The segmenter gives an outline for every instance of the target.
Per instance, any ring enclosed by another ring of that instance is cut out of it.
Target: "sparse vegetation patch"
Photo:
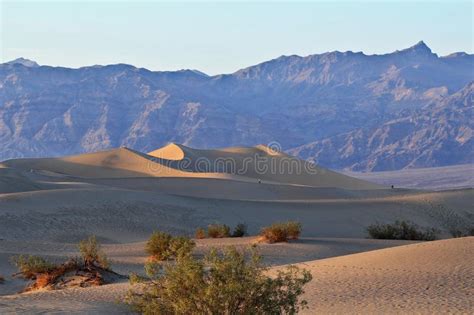
[[[197,230],[196,228],[195,237],[197,239],[202,239],[206,238],[206,231],[202,228],[198,228]]]
[[[163,232],[155,230],[146,244],[145,251],[151,256],[153,260],[158,260],[158,261],[174,259],[180,254],[186,254],[191,252],[195,246],[195,244],[192,240],[187,237],[181,236],[174,237],[170,234]]]
[[[367,231],[370,237],[376,239],[384,239],[407,240],[415,240],[430,241],[435,240],[439,232],[433,228],[422,228],[415,224],[409,221],[400,221],[398,220],[391,224],[386,224],[376,223],[371,225],[367,227]]]
[[[213,238],[241,237],[245,236],[247,233],[247,227],[244,223],[240,223],[236,225],[232,233],[231,234],[231,229],[228,225],[224,224],[219,224],[210,224],[207,228],[207,232],[202,228],[196,229],[195,235],[196,239]]]
[[[289,240],[294,240],[298,239],[301,234],[302,228],[301,223],[294,221],[290,221],[286,222],[280,223],[275,223],[270,226],[262,228],[260,235],[262,241],[270,243],[285,242]]]
[[[452,227],[449,231],[452,237],[456,238],[463,237],[474,236],[474,227]]]
[[[60,264],[54,263],[42,257],[33,255],[23,255],[15,256],[11,259],[13,263],[20,271],[12,276],[20,276],[27,280],[32,280],[24,290],[25,292],[43,288],[50,289],[59,289],[76,286],[83,287],[98,285],[111,282],[117,278],[122,278],[124,277],[110,270],[110,264],[94,235],[80,242],[78,246],[81,256],[72,258]]]
[[[208,237],[213,238],[221,238],[230,237],[230,227],[224,224],[212,224],[208,226],[207,233]]]
[[[189,255],[178,255],[176,262],[156,263],[146,269],[149,279],[145,280],[133,276],[134,284],[138,281],[141,285],[134,287],[126,297],[126,303],[132,306],[135,311],[146,314],[295,314],[301,309],[306,307],[307,302],[300,299],[304,285],[312,279],[311,274],[294,266],[288,267],[284,271],[279,271],[275,277],[267,277],[266,269],[261,262],[261,257],[255,251],[239,252],[232,246],[221,251],[213,250],[202,259],[197,259]]]
[[[247,233],[247,227],[244,223],[240,223],[236,225],[232,234],[232,237],[242,237],[246,235]]]

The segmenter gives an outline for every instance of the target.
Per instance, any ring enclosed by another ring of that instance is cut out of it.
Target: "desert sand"
[[[61,158],[21,159],[4,161],[0,165],[0,275],[6,276],[6,282],[0,285],[0,313],[128,313],[128,307],[115,303],[129,289],[126,281],[90,288],[17,294],[26,282],[9,277],[15,271],[8,258],[20,253],[37,254],[56,259],[77,255],[75,243],[93,233],[99,238],[112,261],[113,269],[124,274],[135,272],[143,273],[144,242],[155,229],[192,236],[195,229],[216,222],[228,224],[247,223],[250,235],[256,235],[261,227],[283,220],[298,220],[303,223],[303,238],[288,244],[258,245],[267,263],[274,268],[296,263],[312,271],[314,279],[307,287],[306,297],[310,303],[309,313],[397,313],[470,312],[473,303],[474,241],[473,237],[416,244],[407,241],[367,240],[366,226],[375,222],[392,222],[399,219],[412,221],[420,225],[440,229],[440,238],[450,238],[449,229],[453,224],[473,223],[474,190],[470,188],[440,191],[397,189],[336,173],[262,146],[250,148],[229,148],[214,150],[197,150],[175,143],[147,154],[125,148]],[[255,242],[254,236],[239,239],[199,240],[196,254],[201,255],[212,247],[228,245],[243,247]]]
[[[474,187],[474,164],[457,165],[438,167],[411,169],[406,169],[395,171],[387,171],[366,173],[356,172],[345,172],[346,175],[373,182],[383,185],[394,185],[397,187],[434,190],[458,189],[465,188],[470,188]]]

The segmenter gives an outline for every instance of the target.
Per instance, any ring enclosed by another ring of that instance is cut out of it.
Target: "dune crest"
[[[185,156],[185,154],[182,146],[174,143],[171,143],[163,147],[147,153],[150,157],[151,156],[162,159],[173,160],[182,160]]]

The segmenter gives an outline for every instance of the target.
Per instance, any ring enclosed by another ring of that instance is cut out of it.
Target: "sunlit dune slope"
[[[300,264],[311,271],[315,279],[307,285],[305,297],[309,303],[310,309],[302,313],[310,314],[345,314],[354,313],[387,314],[398,313],[426,314],[449,313],[467,314],[472,312],[474,288],[474,237],[469,237],[408,245],[304,263]]]

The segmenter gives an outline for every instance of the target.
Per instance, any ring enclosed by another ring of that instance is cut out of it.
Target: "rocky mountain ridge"
[[[55,156],[95,151],[124,145],[141,151],[147,151],[172,141],[195,147],[209,148],[277,142],[283,149],[331,168],[369,171],[445,165],[464,163],[472,152],[472,94],[467,92],[464,109],[451,105],[474,79],[474,55],[456,53],[440,58],[421,42],[412,47],[385,55],[368,55],[358,52],[332,52],[304,57],[284,56],[226,75],[208,76],[195,70],[156,72],[123,64],[77,68],[38,66],[25,60],[0,64],[0,160],[19,157]],[[393,146],[391,150],[375,147],[374,141],[382,136],[387,128],[391,130],[390,137],[405,141],[403,145]],[[450,137],[462,135],[464,140],[463,149],[453,155]],[[430,121],[443,122],[452,117],[445,125],[445,132],[419,132],[430,128]],[[395,121],[412,120],[408,129]],[[358,154],[347,154],[350,144]],[[415,158],[428,156],[434,151],[437,158]],[[414,145],[419,149],[405,149]]]

